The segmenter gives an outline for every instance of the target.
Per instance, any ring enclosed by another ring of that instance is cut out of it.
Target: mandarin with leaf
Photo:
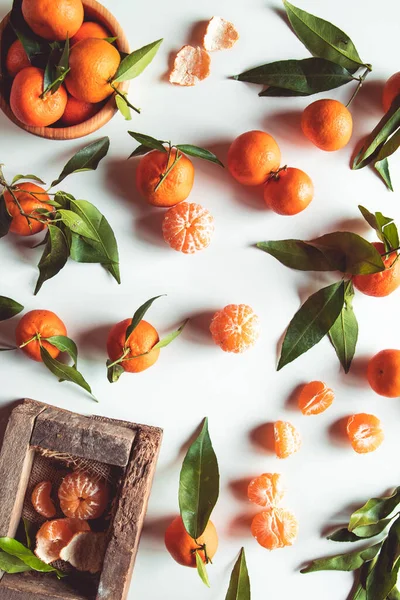
[[[42,362],[40,350],[41,346],[46,349],[54,360],[60,354],[60,350],[44,339],[54,336],[67,336],[67,331],[65,325],[57,315],[51,311],[47,310],[32,310],[25,314],[18,323],[16,330],[16,343],[28,357],[38,362]]]
[[[346,106],[337,100],[329,99],[322,99],[314,102],[307,106],[302,115],[301,121],[301,125],[304,135],[317,147],[325,151],[336,151],[346,146],[350,140],[353,129],[353,121],[351,113]]]
[[[159,335],[155,328],[149,323],[142,319],[135,328],[126,340],[126,333],[127,329],[131,323],[131,319],[126,319],[113,326],[109,333],[107,341],[107,350],[110,361],[117,361],[123,357],[123,360],[119,362],[125,371],[133,373],[137,373],[145,370],[155,364],[159,356],[160,348],[152,349],[159,341]]]
[[[8,73],[11,77],[15,77],[21,70],[27,67],[31,66],[31,64],[23,45],[21,41],[18,39],[13,42],[8,50],[6,57],[6,69]]]
[[[240,183],[247,186],[255,186],[263,184],[266,182],[270,173],[278,169],[280,165],[281,155],[279,147],[274,138],[266,132],[253,130],[242,134],[234,140],[229,149],[227,162],[229,170],[233,177]]]
[[[84,17],[84,10],[82,0],[22,0],[22,12],[25,20],[32,30],[39,36],[51,42],[65,40],[69,37],[73,37],[82,25]]]
[[[378,297],[384,297],[393,293],[400,285],[400,260],[399,255],[395,251],[391,253],[387,254],[385,250],[385,245],[381,242],[374,242],[373,244],[378,251],[382,255],[382,259],[385,266],[385,270],[380,272],[369,274],[353,276],[353,283],[357,290],[369,296]]]
[[[195,540],[187,533],[181,516],[177,516],[168,527],[165,533],[165,545],[172,558],[181,565],[194,568],[196,567],[196,559],[195,552],[197,551],[202,560],[205,564],[213,559],[218,547],[218,537],[216,529],[211,520],[209,520],[203,534]]]
[[[46,210],[50,212],[53,211],[53,207],[45,202],[51,200],[42,187],[30,182],[23,182],[18,184],[17,188],[11,191],[6,189],[3,195],[7,210],[12,219],[10,225],[11,232],[21,236],[29,236],[34,235],[42,231],[47,227],[46,218],[40,211]]]

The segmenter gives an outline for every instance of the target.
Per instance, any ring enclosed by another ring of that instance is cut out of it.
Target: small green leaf
[[[4,552],[0,552],[0,570],[1,570],[7,573],[19,573],[28,571],[32,570],[30,566],[27,565],[21,560],[17,557],[11,555]]]
[[[296,34],[300,40],[313,55],[332,61],[348,69],[356,70],[364,64],[359,55],[351,39],[342,31],[334,25],[327,21],[298,8],[293,5],[286,0],[283,0],[289,20]]]
[[[10,16],[10,22],[11,26],[18,38],[21,42],[30,61],[35,57],[46,51],[47,45],[43,40],[39,42],[39,38],[32,31],[27,24],[22,13],[22,0],[14,0]]]
[[[373,498],[367,501],[367,503],[353,513],[351,516],[348,529],[353,532],[357,527],[372,525],[386,518],[400,505],[400,487],[398,487],[391,496],[379,498]]]
[[[133,157],[141,156],[146,154],[150,151],[149,147],[146,146],[142,144],[136,148],[130,155],[128,158],[129,159]]]
[[[165,141],[158,140],[150,136],[136,132],[128,131],[128,134],[136,140],[140,144],[139,148],[144,147],[147,151],[142,153],[147,153],[151,149],[155,149],[161,152],[167,153],[165,146],[164,148]],[[131,156],[133,156],[137,153],[138,149],[137,148]]]
[[[284,265],[293,269],[305,271],[331,271],[336,270],[329,262],[322,252],[318,249],[304,241],[294,239],[262,242],[257,243],[257,247],[275,258]]]
[[[205,585],[209,588],[211,587],[210,584],[206,567],[198,551],[196,549],[195,553],[196,559],[196,565],[197,571],[201,579]]]
[[[4,296],[0,296],[0,321],[2,321],[10,319],[21,312],[24,308],[22,305],[10,298]]]
[[[188,323],[189,319],[186,319],[178,329],[172,332],[159,341],[152,349],[153,350],[159,348],[163,348],[167,346],[177,338],[182,332],[187,323]]]
[[[54,201],[57,206],[68,210],[70,207],[71,201],[75,200],[75,199],[72,195],[67,193],[63,191],[57,191],[54,197]]]
[[[127,56],[122,60],[114,77],[114,82],[122,82],[135,78],[143,72],[147,66],[151,63],[158,51],[163,39],[160,39],[133,52]]]
[[[328,540],[339,542],[354,542],[374,537],[382,533],[388,526],[393,519],[384,519],[375,524],[366,526],[361,526],[356,528],[352,531],[350,531],[346,528],[339,529],[327,537]]]
[[[67,352],[72,360],[75,368],[77,366],[78,356],[78,350],[76,345],[74,341],[68,337],[61,335],[51,336],[47,338],[41,338],[57,348],[61,352]]]
[[[353,81],[354,77],[344,68],[330,61],[320,58],[309,58],[300,60],[295,59],[272,62],[250,70],[233,77],[237,80],[262,85],[272,86],[274,90],[281,89],[285,89],[295,93],[294,95],[307,96],[339,87]],[[272,94],[268,94],[268,89],[266,93],[263,92],[259,95],[277,95],[276,92]]]
[[[328,234],[307,242],[318,248],[335,268],[343,273],[355,275],[360,274],[368,274],[380,272],[386,270],[381,256],[377,249],[369,242],[357,234],[350,232],[340,231]]]
[[[219,470],[217,460],[208,431],[208,419],[205,417],[202,429],[199,435],[189,448],[182,465],[179,488],[179,503],[181,516],[186,530],[191,537],[195,540],[201,536],[207,526],[210,516],[219,496]]]
[[[397,518],[390,530],[386,539],[383,544],[375,565],[368,577],[367,582],[367,600],[386,600],[388,595],[396,585],[400,563],[400,518]]]
[[[225,600],[251,600],[251,596],[250,581],[246,561],[244,548],[242,547],[238,558],[232,571],[229,586]]]
[[[381,148],[390,137],[400,126],[400,97],[395,99],[389,111],[385,114],[371,133],[367,138],[362,147],[354,159],[352,165],[352,169],[357,169],[362,168],[374,159],[380,151]]]
[[[399,248],[399,234],[393,218],[386,217],[380,212],[372,213],[367,209],[361,205],[359,205],[359,209],[364,218],[367,222],[376,232],[378,237],[385,245],[385,250],[388,251]]]
[[[43,283],[58,274],[65,265],[68,259],[69,253],[68,243],[65,235],[60,227],[50,224],[48,227],[48,236],[43,253],[38,265],[39,273],[39,277],[37,281],[34,293],[36,295],[42,287]]]
[[[185,154],[214,163],[224,168],[223,163],[219,160],[217,156],[208,150],[197,146],[186,144],[176,145],[175,147]]]
[[[380,161],[392,155],[400,146],[400,129],[398,129],[384,144],[381,148],[377,157],[377,161]]]
[[[117,382],[122,374],[125,372],[123,367],[119,364],[116,364],[110,367],[109,365],[113,362],[111,360],[107,360],[106,367],[107,365],[107,377],[109,382],[112,383]]]
[[[58,577],[62,577],[65,575],[50,565],[48,565],[35,556],[32,551],[16,540],[8,537],[0,537],[0,549],[7,554],[19,559],[33,570],[45,573],[56,573]]]
[[[102,38],[109,43],[112,44],[118,39],[118,36],[113,36],[111,37],[110,37]]]
[[[31,536],[32,523],[27,519],[23,517],[22,518],[26,540],[26,544],[29,549],[31,549],[32,545],[32,534]]]
[[[324,288],[310,296],[295,315],[289,325],[283,342],[281,354],[278,365],[277,370],[281,369],[317,344],[329,331],[337,319],[342,309],[344,302],[344,282],[342,281]]]
[[[117,94],[115,96],[115,100],[117,107],[119,111],[125,119],[125,120],[129,121],[132,120],[132,116],[130,108],[127,103],[122,97]]]
[[[386,186],[390,191],[394,191],[391,179],[389,167],[389,163],[387,158],[384,158],[380,160],[377,159],[374,164],[374,168],[380,176],[384,182]]]
[[[130,336],[141,321],[155,300],[165,295],[163,294],[152,298],[147,301],[136,310],[130,323],[126,330],[125,337],[125,343],[129,338]]]
[[[351,280],[346,283],[344,304],[339,316],[329,331],[329,337],[331,342],[334,347],[340,362],[346,374],[349,372],[355,352],[358,339],[358,322],[353,309],[352,303],[354,296],[354,288]]]
[[[12,220],[12,218],[7,209],[3,193],[0,196],[0,238],[1,238],[8,234],[9,230]]]
[[[42,360],[47,368],[60,379],[64,381],[68,381],[74,383],[82,388],[92,395],[93,399],[97,401],[93,395],[90,386],[77,369],[72,366],[68,366],[53,358],[45,348],[41,345],[40,351]]]
[[[365,549],[358,550],[345,554],[338,555],[327,558],[319,559],[312,561],[309,566],[299,571],[304,574],[319,571],[331,570],[344,571],[353,571],[358,569],[366,562],[372,561],[377,555],[382,547],[382,542]]]
[[[91,170],[96,170],[99,163],[108,153],[110,142],[109,138],[106,136],[86,146],[80,150],[67,162],[58,178],[51,183],[51,188],[57,185],[68,176],[74,173]]]
[[[45,185],[44,181],[38,177],[32,174],[22,175],[23,174],[19,174],[15,176],[14,177],[11,183],[12,186],[16,183],[21,180],[28,180],[37,182],[41,184]]]

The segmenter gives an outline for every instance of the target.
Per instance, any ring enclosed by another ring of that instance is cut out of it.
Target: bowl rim
[[[112,94],[101,109],[89,119],[77,125],[66,127],[36,127],[28,126],[24,124],[16,118],[2,90],[0,90],[0,108],[10,121],[22,129],[32,134],[46,139],[63,140],[70,140],[89,135],[102,127],[109,122],[118,110],[115,101],[115,94]],[[112,35],[117,37],[115,43],[119,51],[125,53],[130,53],[129,43],[124,31],[119,23],[112,13],[97,0],[82,0],[85,12],[85,20],[91,20],[86,18],[87,13],[95,20],[105,25],[109,30]],[[2,51],[2,36],[9,24],[11,12],[8,12],[0,22],[0,47]],[[129,81],[125,81],[119,85],[119,89],[123,92],[127,92],[129,88]],[[3,57],[0,63],[0,78],[3,73],[2,63]]]

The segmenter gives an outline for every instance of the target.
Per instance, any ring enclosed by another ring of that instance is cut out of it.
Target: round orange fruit
[[[165,544],[168,551],[177,563],[181,565],[189,567],[196,567],[196,560],[195,551],[197,550],[199,555],[205,564],[207,561],[205,552],[209,561],[214,557],[218,547],[218,536],[214,524],[209,521],[203,534],[195,541],[187,532],[185,528],[181,517],[179,516],[174,519],[165,532]],[[205,551],[201,547],[205,545]]]
[[[104,512],[108,504],[109,498],[109,489],[105,482],[101,479],[86,472],[75,471],[65,476],[58,490],[58,495],[61,509],[65,516],[71,518],[85,520],[89,520],[99,518]]]
[[[171,153],[154,150],[148,153],[141,158],[136,171],[136,184],[139,192],[146,200],[150,204],[159,207],[171,207],[187,199],[191,192],[193,186],[195,173],[193,164],[187,156],[180,152],[178,161],[172,166],[176,158],[177,150],[172,148]],[[161,179],[165,176],[164,180],[160,183]],[[171,169],[167,175],[168,169]]]
[[[271,171],[278,169],[280,165],[281,155],[279,147],[274,138],[270,135],[262,131],[255,130],[244,133],[236,138],[231,145],[228,152],[228,167],[230,172],[235,179],[242,184],[248,186],[256,186],[265,183]]]
[[[51,212],[54,208],[45,202],[51,199],[42,187],[30,182],[23,182],[18,184],[18,189],[12,192],[5,190],[3,195],[8,212],[12,218],[10,226],[10,231],[18,235],[25,236],[33,235],[42,231],[46,228],[46,220],[43,214],[36,212],[39,209],[46,209]],[[20,214],[22,209],[24,214]]]
[[[367,371],[367,379],[372,389],[379,395],[391,398],[395,398],[400,397],[400,350],[396,349],[384,349],[369,360]]]
[[[11,77],[15,77],[21,70],[32,65],[21,42],[18,38],[11,45],[7,53],[6,58],[6,69],[8,73]]]
[[[385,113],[389,110],[395,98],[397,98],[400,94],[400,72],[397,72],[390,77],[386,82],[383,89],[382,98],[382,102]]]
[[[84,16],[84,10],[82,0],[22,0],[22,12],[25,20],[32,30],[39,36],[52,42],[65,40],[67,37],[72,38],[82,25]]]
[[[209,247],[214,230],[214,220],[210,212],[197,204],[193,203],[182,202],[167,211],[164,218],[162,228],[164,238],[171,248],[186,254],[191,254]]]
[[[250,306],[242,304],[238,305],[231,304],[216,312],[213,317],[211,322],[210,329],[214,342],[221,347],[224,352],[242,353],[254,345],[259,336],[259,319]]]
[[[101,108],[101,103],[90,103],[79,100],[70,95],[69,94],[65,110],[60,120],[60,124],[66,127],[77,125],[86,121],[95,115]]]
[[[71,48],[77,43],[84,39],[91,38],[104,39],[110,37],[110,35],[106,28],[96,22],[90,21],[84,21],[81,26],[77,32],[70,41]]]
[[[264,187],[264,199],[268,207],[279,215],[296,215],[305,209],[312,201],[314,194],[314,188],[312,180],[306,173],[299,169],[289,167],[285,167],[270,174]]]
[[[355,287],[361,292],[367,295],[375,297],[382,297],[387,296],[394,292],[400,285],[400,259],[395,251],[390,254],[382,257],[385,266],[385,270],[377,273],[362,275],[357,275],[353,276],[353,282]],[[385,245],[381,242],[374,242],[373,244],[382,256],[385,252]]]
[[[147,322],[142,319],[125,343],[125,337],[126,331],[131,322],[131,319],[126,319],[113,326],[108,336],[107,345],[108,356],[112,362],[116,361],[124,355],[126,346],[129,350],[124,359],[120,364],[127,372],[137,373],[145,370],[155,364],[159,357],[160,349],[151,349],[159,342],[159,337],[155,328]]]
[[[327,99],[322,99],[314,102],[307,106],[302,115],[301,126],[304,134],[314,145],[323,150],[328,151],[336,151],[347,145],[351,138],[353,127],[353,121],[351,113],[346,106],[337,100]]]
[[[261,546],[269,550],[273,550],[287,546],[292,546],[297,537],[298,531],[298,524],[296,519],[290,511],[282,508],[271,508],[255,515],[251,525],[251,531],[253,536]]]
[[[349,417],[347,425],[347,434],[354,450],[358,453],[365,454],[376,450],[382,443],[384,439],[384,435],[380,420],[376,416],[364,413],[360,413]]]
[[[25,354],[35,361],[42,362],[40,351],[41,345],[48,351],[51,357],[55,359],[60,354],[60,350],[43,339],[55,336],[67,336],[67,331],[64,324],[55,313],[47,310],[32,310],[25,314],[18,323],[16,330],[16,342]]]

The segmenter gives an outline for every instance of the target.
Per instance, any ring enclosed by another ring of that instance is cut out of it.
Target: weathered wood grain
[[[0,584],[0,600],[88,600],[88,596],[76,591],[64,580],[59,581],[53,575],[39,575],[27,572],[22,574],[5,574]]]

